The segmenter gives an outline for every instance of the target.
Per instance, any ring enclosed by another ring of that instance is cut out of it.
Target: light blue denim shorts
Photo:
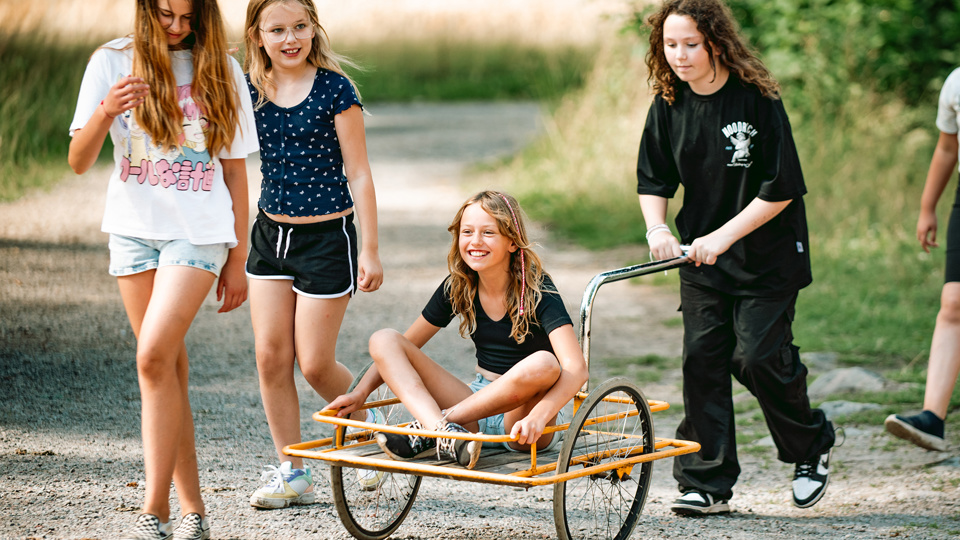
[[[504,420],[504,414],[500,414],[478,420],[479,427],[479,431],[484,434],[493,435],[505,435]],[[488,379],[478,372],[474,380],[468,385],[474,394],[491,383]],[[554,436],[548,446],[537,452],[544,452],[554,449],[562,439],[561,432],[555,432]],[[502,446],[508,450],[514,452],[528,452],[514,449],[507,442],[503,443],[483,443],[487,447],[495,447]],[[563,424],[563,410],[558,414],[557,423]]]
[[[110,234],[109,241],[110,258],[109,273],[114,276],[127,276],[171,265],[192,267],[208,271],[218,276],[227,258],[229,250],[226,243],[203,245],[195,245],[184,239],[168,240],[153,240]]]

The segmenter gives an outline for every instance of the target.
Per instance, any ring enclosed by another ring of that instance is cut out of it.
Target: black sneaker
[[[730,512],[730,507],[727,499],[716,499],[711,494],[697,490],[688,490],[675,500],[671,506],[671,510],[676,514],[689,516],[694,515],[724,514]]]
[[[948,446],[943,436],[942,426],[944,422],[929,411],[925,411],[920,414],[911,416],[889,415],[884,422],[885,429],[894,436],[911,442],[925,449],[942,452],[947,450]],[[939,420],[940,431],[938,434],[934,423]],[[935,420],[928,417],[933,416]]]
[[[794,505],[800,508],[808,508],[817,503],[824,496],[829,480],[829,464],[832,452],[832,447],[827,451],[814,460],[796,464],[794,478],[792,483],[793,499]]]
[[[479,441],[462,439],[444,438],[440,438],[437,448],[438,459],[442,459],[445,457],[454,459],[462,466],[468,469],[473,469],[479,458],[482,447],[482,443]],[[456,433],[471,433],[457,423],[448,422],[439,427],[439,430]]]
[[[397,460],[407,460],[419,458],[431,453],[436,446],[436,439],[431,437],[423,437],[415,435],[405,435],[383,432],[376,432],[375,438],[380,448],[391,458]],[[414,429],[423,429],[419,421],[414,420],[407,427]]]

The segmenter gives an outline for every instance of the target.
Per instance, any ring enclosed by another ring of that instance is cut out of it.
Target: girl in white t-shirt
[[[142,405],[142,427],[146,484],[142,513],[122,538],[210,538],[200,491],[192,416],[188,396],[188,357],[183,338],[215,280],[221,313],[235,309],[246,300],[245,262],[248,213],[245,157],[258,149],[251,104],[238,63],[228,56],[222,20],[215,0],[138,0],[134,35],[102,45],[92,56],[84,76],[70,133],[69,164],[80,175],[95,163],[108,132],[114,145],[114,167],[110,178],[102,230],[110,234],[110,273],[116,276],[127,315],[137,339],[137,366]],[[170,518],[170,480],[175,483],[183,518],[174,532]]]

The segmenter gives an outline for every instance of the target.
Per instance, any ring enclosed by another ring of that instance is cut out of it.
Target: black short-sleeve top
[[[558,327],[572,323],[561,298],[549,276],[545,275],[541,288],[543,292],[541,300],[535,310],[535,324],[531,324],[531,333],[527,335],[523,343],[519,344],[511,337],[512,323],[508,313],[502,319],[495,321],[489,318],[483,310],[478,295],[474,299],[474,307],[476,315],[476,328],[470,339],[474,342],[479,367],[498,374],[505,373],[518,362],[538,351],[554,352],[549,340],[549,334]],[[441,328],[446,327],[456,316],[449,298],[445,291],[446,279],[437,289],[421,313],[427,322]]]
[[[657,95],[649,110],[640,146],[637,169],[638,193],[672,198],[680,184],[684,186],[682,207],[675,220],[681,242],[688,243],[717,229],[739,213],[756,198],[769,202],[792,201],[781,213],[738,241],[712,265],[688,266],[681,268],[680,275],[687,280],[730,294],[744,296],[771,296],[793,292],[811,283],[808,235],[803,199],[806,189],[788,118],[781,101],[763,96],[756,86],[743,83],[732,72],[724,86],[712,95],[698,95],[682,82],[671,105]]]
[[[314,216],[331,214],[352,208],[353,204],[343,169],[343,160],[334,122],[335,116],[355,105],[361,105],[353,86],[344,75],[318,67],[312,88],[306,99],[293,107],[281,107],[269,101],[254,112],[259,136],[262,180],[259,207],[268,213],[292,216]],[[253,103],[257,103],[259,96],[248,75],[247,80]]]

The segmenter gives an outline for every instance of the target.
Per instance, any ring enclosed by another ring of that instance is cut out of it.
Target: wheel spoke
[[[561,455],[558,473],[599,465],[614,465],[632,455],[653,451],[653,437],[648,405],[640,392],[631,382],[621,379],[606,382],[589,395],[572,422]],[[623,538],[629,536],[635,526],[649,487],[651,462],[632,465],[629,474],[616,468],[586,476],[572,479],[555,487],[555,513],[558,535],[565,540],[585,538]]]

